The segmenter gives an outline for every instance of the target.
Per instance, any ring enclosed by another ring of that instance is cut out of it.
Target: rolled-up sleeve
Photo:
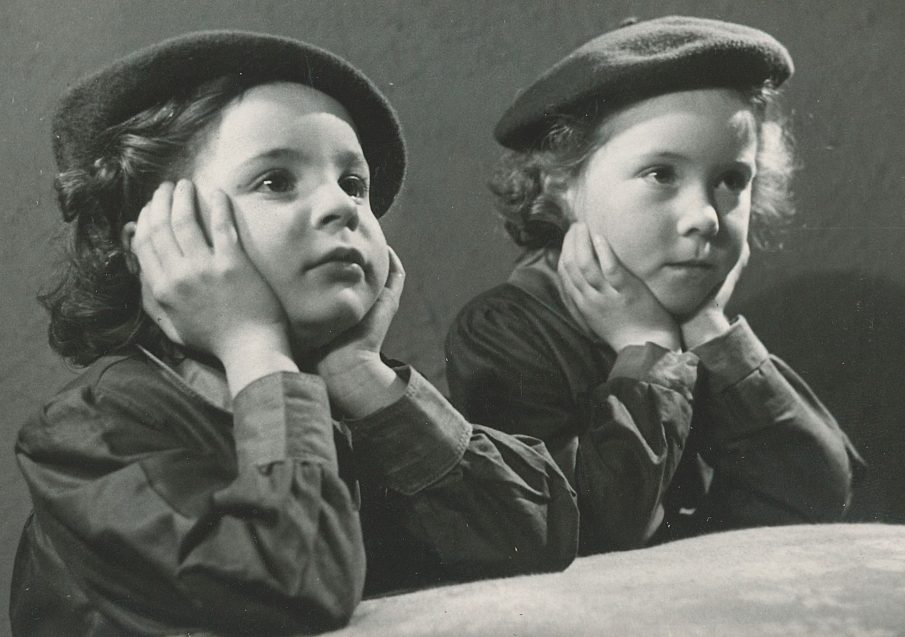
[[[126,634],[150,634],[206,629],[227,633],[315,632],[345,624],[361,597],[365,563],[357,503],[339,475],[327,396],[320,379],[302,374],[276,373],[253,382],[234,399],[234,418],[158,382],[136,389],[134,385],[85,387],[62,394],[21,434],[16,451],[35,503],[36,519],[90,600]]]
[[[852,473],[864,463],[833,417],[803,380],[781,360],[770,355],[743,318],[738,318],[725,334],[694,349],[702,369],[699,389],[700,413],[694,424],[700,424],[704,444],[701,453],[715,471],[708,514],[716,525],[725,527],[839,520],[844,514],[851,495]]]
[[[697,357],[692,354],[672,352],[652,344],[625,348],[608,367],[599,360],[612,352],[607,346],[577,337],[554,316],[536,317],[520,303],[494,301],[465,310],[453,325],[447,341],[447,369],[452,397],[476,421],[541,438],[575,488],[581,513],[581,553],[640,547],[652,536],[663,517],[662,502],[684,450],[692,416],[692,396],[697,370]]]
[[[415,370],[402,365],[396,371],[407,383],[406,393],[398,401],[365,418],[349,422],[357,465],[362,468],[362,480],[380,483],[404,496],[408,502],[406,528],[437,553],[445,569],[454,577],[473,578],[562,569],[570,563],[576,554],[578,517],[574,491],[541,442],[531,437],[510,435],[468,422],[441,394]]]
[[[650,343],[642,346],[630,346],[620,352],[607,381],[591,390],[585,417],[587,429],[579,436],[577,478],[583,511],[587,511],[595,524],[585,533],[588,550],[635,548],[644,545],[656,531],[664,516],[663,500],[683,455],[692,417],[692,393],[697,373],[697,359],[693,354],[673,352]]]

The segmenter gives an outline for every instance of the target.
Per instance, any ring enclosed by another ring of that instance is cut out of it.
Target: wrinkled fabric
[[[347,422],[333,421],[325,386],[316,375],[279,372],[254,381],[231,401],[222,372],[190,359],[172,368],[142,352],[101,359],[57,395],[21,430],[15,451],[35,504],[15,558],[10,615],[15,635],[143,635],[207,631],[255,635],[319,632],[345,623],[362,596],[453,580],[565,568],[576,554],[577,516],[573,490],[539,441],[511,436],[468,423],[415,370],[400,366],[396,372],[409,384],[402,399],[366,418]]]
[[[862,461],[831,415],[802,380],[783,362],[769,354],[742,317],[726,333],[690,352],[671,352],[652,344],[626,347],[621,353],[582,332],[563,305],[548,267],[536,258],[525,263],[508,282],[475,298],[463,309],[450,329],[446,344],[447,372],[452,402],[473,422],[493,424],[504,431],[541,438],[578,492],[581,515],[580,554],[630,548],[701,533],[740,527],[840,520],[850,500],[853,470],[861,468]]]

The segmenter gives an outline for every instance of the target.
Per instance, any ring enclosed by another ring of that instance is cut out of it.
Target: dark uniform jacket
[[[853,469],[862,462],[835,420],[799,376],[780,360],[770,355],[743,319],[737,319],[727,333],[688,352],[672,352],[652,344],[627,347],[617,355],[610,346],[582,332],[559,297],[555,271],[529,263],[516,269],[509,282],[477,296],[461,311],[449,333],[446,346],[451,400],[471,421],[541,438],[578,491],[581,520],[580,554],[637,547],[653,542],[709,531],[750,526],[840,520],[849,502]]]
[[[141,635],[212,631],[222,634],[281,634],[324,630],[345,623],[362,596],[447,581],[565,568],[576,555],[577,513],[572,489],[540,442],[470,425],[418,372],[403,366],[396,370],[409,386],[398,402],[357,421],[334,422],[321,378],[303,373],[275,373],[254,381],[231,401],[223,373],[190,358],[171,368],[142,350],[129,355],[101,358],[46,405],[20,432],[16,452],[35,505],[17,555],[12,585],[11,620],[15,635]]]

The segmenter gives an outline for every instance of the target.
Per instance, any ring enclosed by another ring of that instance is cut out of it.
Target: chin
[[[700,294],[698,295],[655,295],[662,306],[666,309],[668,313],[677,318],[687,318],[694,314],[700,307],[706,298],[707,294]]]
[[[308,350],[321,348],[360,323],[365,317],[370,306],[365,307],[360,304],[340,304],[314,314],[309,307],[304,318],[298,318],[292,321],[293,341],[297,349]]]

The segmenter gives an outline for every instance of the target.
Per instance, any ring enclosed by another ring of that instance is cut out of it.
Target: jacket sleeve
[[[699,408],[694,423],[702,435],[701,454],[714,471],[706,513],[711,525],[720,528],[773,524],[837,521],[842,518],[850,501],[853,473],[863,468],[863,462],[832,416],[802,379],[782,361],[770,355],[743,318],[739,318],[725,334],[694,349],[702,368],[698,391]]]
[[[574,559],[577,547],[578,515],[574,491],[540,441],[526,436],[513,436],[467,422],[430,383],[414,370],[404,365],[396,371],[408,383],[405,395],[395,403],[363,419],[347,421],[363,482],[377,483],[401,496],[404,529],[438,556],[445,574],[458,580],[564,569]]]
[[[691,397],[696,375],[696,356],[676,353],[651,345],[626,348],[617,358],[608,377],[596,378],[586,371],[594,366],[577,362],[580,355],[555,331],[540,331],[533,322],[512,314],[491,311],[461,314],[447,340],[448,376],[452,399],[474,421],[541,438],[577,490],[581,516],[581,553],[642,546],[653,533],[663,516],[662,500],[680,460],[691,422]]]
[[[167,400],[167,392],[136,397],[136,390],[84,387],[61,395],[44,410],[39,426],[23,429],[16,451],[32,495],[40,525],[90,600],[129,635],[196,629],[227,633],[315,632],[345,624],[361,597],[365,564],[356,503],[338,472],[332,424],[323,382],[311,375],[280,373],[263,377],[242,390],[234,402],[233,422],[221,411],[223,422],[199,422],[177,436],[171,421],[193,422],[192,402]]]

